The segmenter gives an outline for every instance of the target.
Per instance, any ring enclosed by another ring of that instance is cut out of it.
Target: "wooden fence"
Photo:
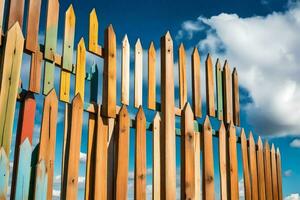
[[[240,112],[238,78],[237,69],[231,70],[226,60],[223,68],[217,59],[215,68],[210,54],[205,62],[206,100],[206,111],[202,111],[202,100],[200,88],[200,56],[196,47],[191,56],[191,80],[187,80],[186,52],[182,43],[178,50],[179,90],[179,107],[175,105],[174,80],[174,45],[169,31],[160,39],[161,72],[160,93],[161,101],[157,103],[156,86],[156,52],[154,43],[149,44],[148,55],[147,105],[143,100],[143,57],[143,49],[139,39],[134,47],[134,94],[130,94],[129,80],[133,78],[130,74],[130,45],[127,36],[122,40],[121,65],[117,66],[117,46],[116,37],[112,24],[107,27],[104,34],[104,47],[98,45],[98,21],[95,9],[90,12],[88,44],[82,37],[78,44],[74,55],[74,42],[76,19],[72,5],[66,10],[63,43],[63,52],[60,56],[57,51],[59,12],[59,0],[48,0],[45,36],[44,44],[38,44],[40,12],[44,12],[41,8],[42,0],[12,0],[8,1],[0,0],[1,55],[0,120],[0,199],[7,199],[10,188],[10,199],[52,199],[58,105],[59,101],[65,102],[64,134],[62,168],[62,182],[61,199],[77,199],[80,148],[82,131],[83,113],[88,111],[88,139],[85,190],[85,199],[127,199],[128,189],[129,147],[129,138],[130,128],[135,128],[134,199],[146,199],[146,131],[151,131],[153,135],[152,199],[176,199],[176,151],[175,138],[181,137],[181,176],[180,199],[205,199],[210,200],[216,198],[215,189],[214,154],[219,156],[220,192],[220,199],[239,199],[238,176],[238,163],[243,165],[245,200],[255,199],[282,200],[282,186],[280,153],[272,144],[271,149],[267,141],[263,144],[261,139],[256,143],[251,132],[247,140],[244,130],[237,136],[237,127],[240,127]],[[39,143],[36,147],[31,146],[36,116],[36,96],[40,94],[45,95]],[[9,185],[9,162],[16,103],[20,104],[17,133],[13,165],[12,181]],[[20,74],[23,54],[31,56],[29,85],[26,89],[21,85]],[[104,60],[103,73],[99,74],[97,66],[86,66],[86,55],[87,51]],[[121,105],[117,105],[117,68],[121,68]],[[60,68],[60,87],[58,95],[54,88],[54,68]],[[188,103],[187,81],[192,82],[192,105]],[[75,90],[74,99],[70,94],[71,76],[75,76]],[[98,79],[103,75],[103,93],[98,95]],[[156,111],[153,121],[146,120],[145,112]],[[130,117],[128,107],[135,107],[137,111],[135,119]],[[213,130],[211,122],[212,118],[218,119],[219,129]],[[213,149],[213,137],[218,137],[218,149]],[[238,147],[241,147],[242,161],[238,161]],[[181,126],[175,126],[175,118],[180,118]],[[85,98],[85,90],[90,90],[90,99]],[[134,105],[129,104],[129,97],[134,97]],[[24,8],[28,8],[26,20],[24,18]],[[85,82],[90,82],[90,88],[85,87]],[[98,96],[102,96],[102,104],[99,103]],[[76,56],[76,63],[72,63],[74,56]],[[22,33],[23,24],[27,25]],[[91,72],[87,73],[89,67]]]

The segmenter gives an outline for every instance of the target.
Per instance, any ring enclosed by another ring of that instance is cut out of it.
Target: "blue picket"
[[[36,177],[36,182],[35,187],[36,185],[35,192],[35,200],[46,200],[47,198],[47,189],[48,175],[47,175],[45,162],[46,161],[42,160],[37,164],[36,169],[36,173],[37,179]]]

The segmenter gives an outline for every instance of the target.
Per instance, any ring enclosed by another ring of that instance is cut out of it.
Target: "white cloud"
[[[300,196],[299,193],[294,193],[296,194],[291,194],[288,196],[283,199],[285,200],[300,200]]]
[[[237,67],[239,74],[239,79],[240,85],[248,91],[253,101],[242,108],[247,112],[249,122],[258,134],[273,135],[295,135],[300,134],[300,103],[300,81],[298,77],[300,70],[299,66],[300,60],[300,42],[299,38],[300,26],[300,3],[295,4],[289,4],[288,10],[284,12],[274,12],[266,16],[258,16],[242,18],[235,14],[231,14],[223,13],[209,18],[199,17],[195,22],[202,23],[208,26],[207,35],[205,39],[200,41],[198,45],[203,52],[207,51],[211,52],[213,56],[218,56],[223,60],[228,59],[231,67]],[[182,31],[197,33],[192,29],[186,30],[182,29]]]
[[[285,171],[284,171],[283,175],[286,177],[290,177],[292,175],[292,171],[293,170],[289,169]]]
[[[82,152],[80,152],[80,162],[86,163],[84,162],[86,162],[87,154]]]
[[[245,198],[244,189],[244,181],[245,180],[241,179],[238,184],[239,188],[239,196],[241,200]]]
[[[290,143],[290,147],[296,148],[300,148],[300,139],[295,139]]]

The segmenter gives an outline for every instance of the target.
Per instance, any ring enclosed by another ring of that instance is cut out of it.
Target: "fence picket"
[[[95,9],[94,9],[90,12],[89,21],[89,45],[88,47],[89,51],[98,55],[100,55],[103,53],[99,51],[101,50],[100,49],[98,43],[98,19],[97,14]]]
[[[130,87],[129,89],[130,83],[130,78],[129,80],[130,74],[130,46],[127,35],[125,35],[122,42],[122,75],[121,80],[122,88],[121,103],[125,105],[129,105],[129,95]]]
[[[72,102],[72,111],[71,122],[72,126],[70,126],[70,130],[68,132],[67,144],[66,149],[66,153],[64,171],[63,187],[62,198],[65,199],[77,199],[78,177],[79,165],[79,161],[81,141],[82,127],[83,107],[83,103],[80,94],[77,94],[74,98]]]
[[[135,161],[134,192],[134,199],[140,200],[142,199],[146,199],[146,119],[142,107],[140,106],[139,110],[136,116],[136,132],[135,153]]]
[[[116,167],[116,179],[115,177],[116,185],[116,199],[127,199],[128,184],[128,180],[129,152],[129,147],[130,121],[130,117],[129,117],[127,109],[125,105],[123,105],[119,113],[118,129],[117,134],[117,140]]]
[[[232,121],[231,121],[228,128],[229,129],[228,132],[229,137],[228,141],[229,155],[229,169],[228,167],[229,172],[230,188],[230,195],[231,199],[239,199],[238,177],[238,171],[237,152],[236,133],[236,129]]]
[[[30,73],[29,82],[29,88],[28,90],[35,93],[40,93],[40,88],[41,76],[41,72],[42,56],[43,56],[41,52],[39,51],[37,51],[31,55]]]
[[[214,90],[214,81],[212,59],[210,55],[211,54],[208,54],[206,60],[206,95],[206,99],[207,115],[214,117],[215,115],[215,107]]]
[[[243,128],[241,131],[241,144],[242,158],[243,168],[244,186],[245,196],[245,200],[249,200],[253,199],[250,197],[256,195],[252,193],[251,192],[251,185],[253,189],[253,187],[256,187],[256,185],[251,184],[251,180],[249,167],[248,154],[248,148],[247,139]],[[249,154],[253,153],[249,151]],[[250,160],[250,164],[251,166],[251,162]]]
[[[24,12],[25,0],[10,0],[9,3],[9,7],[8,24],[8,29],[9,29],[17,22],[18,22],[22,30],[23,24],[23,18]]]
[[[85,85],[86,67],[86,50],[84,40],[85,39],[81,38],[77,47],[77,53],[76,68],[75,87],[75,94],[76,96],[79,92],[82,102],[84,102],[84,95]]]
[[[5,149],[2,147],[0,147],[0,181],[0,199],[3,200],[1,199],[5,200],[7,196],[8,185],[9,177],[9,159],[6,154]]]
[[[264,164],[264,159],[263,144],[261,139],[259,136],[258,141],[257,157],[258,175],[258,181],[259,195],[259,199],[261,200],[265,200],[266,198],[265,193],[266,195],[265,185],[265,181]]]
[[[182,109],[181,128],[181,187],[181,199],[195,199],[195,145],[195,141],[194,122],[194,118],[193,113],[189,104],[187,103],[183,110]]]
[[[239,94],[238,78],[238,74],[236,69],[235,67],[232,73],[232,90],[233,108],[233,117],[234,123],[236,126],[240,126],[240,111]],[[257,199],[256,197],[255,199]]]
[[[52,190],[54,170],[55,151],[56,137],[57,116],[58,110],[58,101],[55,90],[54,89],[50,91],[50,92],[46,97],[44,103],[42,122],[41,130],[40,135],[39,150],[38,157],[38,161],[39,163],[42,159],[43,160],[45,161],[45,165],[48,177],[47,184],[47,197],[48,199],[52,199]],[[36,184],[38,183],[37,181]]]
[[[216,85],[217,103],[217,116],[219,120],[223,120],[223,85],[222,76],[223,72],[221,68],[221,65],[219,59],[217,59],[215,68],[216,76]]]
[[[274,145],[275,144],[272,144],[271,151],[271,168],[272,180],[272,184],[273,198],[274,200],[278,200],[278,185],[277,170],[276,153],[276,151]]]
[[[20,27],[18,23],[10,28],[7,34],[6,41],[3,58],[2,67],[2,76],[1,80],[0,101],[0,146],[4,148],[8,158],[9,156],[12,137],[13,123],[17,96],[20,77],[23,50],[24,40]]]
[[[60,100],[67,102],[69,102],[70,84],[70,71],[72,71],[73,65],[72,67],[73,55],[74,43],[75,31],[75,27],[76,19],[73,7],[71,4],[65,14],[64,38],[63,48],[63,52],[62,67],[60,79]]]
[[[228,188],[227,181],[228,177],[227,170],[227,143],[227,136],[225,127],[223,121],[221,121],[221,124],[219,130],[219,162],[220,178],[220,182],[221,200],[226,200],[228,196]]]
[[[104,59],[103,81],[103,88],[107,88],[103,91],[102,99],[103,111],[103,115],[107,117],[110,117],[115,118],[116,114],[116,60],[116,38],[112,25],[111,25],[105,30]]]
[[[201,152],[201,133],[199,132],[195,132],[195,166],[195,200],[200,200],[201,198],[201,173],[200,164],[201,160],[200,156]]]
[[[160,125],[161,121],[159,113],[157,112],[154,118],[153,123],[152,131],[153,135],[153,156],[152,179],[152,186],[153,184],[152,191],[152,199],[155,200],[160,200],[161,192],[160,186],[161,184],[161,173],[160,175],[161,170],[161,166],[160,147]]]
[[[176,172],[175,139],[175,129],[174,92],[173,62],[173,42],[171,36],[168,31],[165,36],[161,37],[161,101],[161,152],[161,199],[176,199]]]
[[[156,109],[156,52],[153,41],[152,43],[151,41],[148,51],[148,108],[154,110]]]
[[[203,126],[203,176],[203,183],[202,181],[203,187],[203,199],[206,200],[210,200],[215,198],[214,191],[214,174],[213,151],[212,130],[211,124],[208,116],[206,116]]]
[[[281,200],[283,199],[282,186],[282,177],[281,162],[281,157],[280,152],[278,147],[277,150],[277,154],[276,152],[277,158],[277,173],[278,177],[277,175],[278,181],[278,199]]]
[[[224,122],[228,124],[232,121],[232,89],[231,74],[228,62],[226,60],[224,65],[223,72],[223,90],[224,98],[223,96],[224,106]]]
[[[197,48],[195,47],[192,54],[192,89],[193,105],[193,109],[195,117],[201,117],[202,115],[202,105],[201,101],[200,76],[200,58],[199,53]]]
[[[257,160],[256,149],[256,145],[253,136],[252,132],[250,130],[249,139],[249,155],[250,169],[252,189],[252,199],[254,200],[258,200],[258,193],[259,195],[258,186],[258,182],[257,165]]]
[[[179,90],[180,88],[179,94],[180,98],[179,99],[179,108],[182,109],[185,105],[187,101],[187,87],[186,70],[186,56],[185,49],[183,43],[181,43],[178,52],[178,56],[179,74]]]
[[[138,39],[135,45],[135,58],[134,83],[134,106],[137,108],[142,105],[142,99],[143,81],[143,49],[141,44],[140,39]]]
[[[269,141],[266,141],[264,147],[264,164],[265,182],[266,196],[266,200],[273,200],[272,185],[271,165],[270,152],[270,148],[268,142]]]
[[[34,199],[37,200],[44,200],[48,199],[47,196],[48,177],[46,166],[46,164],[44,160],[40,160],[38,164],[36,166],[36,181],[35,188]]]
[[[0,32],[1,38],[3,34],[4,36],[4,26],[3,24],[4,16],[5,0],[0,0]],[[2,44],[2,37],[0,40],[0,47]]]

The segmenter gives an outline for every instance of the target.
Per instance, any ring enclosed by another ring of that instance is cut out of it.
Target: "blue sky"
[[[201,73],[204,74],[204,62],[207,52],[212,53],[213,59],[219,58],[223,61],[228,58],[231,68],[236,67],[239,74],[241,102],[241,114],[242,124],[247,133],[252,130],[256,139],[260,135],[280,148],[282,157],[283,183],[283,191],[286,199],[299,200],[300,162],[299,158],[300,152],[300,82],[299,77],[300,69],[298,65],[300,61],[300,3],[292,1],[273,0],[245,1],[214,0],[210,1],[197,0],[193,1],[164,0],[158,1],[151,0],[139,1],[114,1],[80,0],[74,1],[66,0],[61,1],[58,50],[61,54],[63,37],[64,13],[72,2],[76,15],[76,25],[75,48],[82,35],[87,43],[89,12],[95,7],[97,12],[99,21],[99,34],[100,44],[103,44],[103,30],[112,22],[117,37],[118,51],[118,77],[120,77],[120,45],[123,37],[127,33],[131,47],[131,53],[137,39],[140,38],[144,49],[147,49],[151,41],[154,41],[156,47],[159,51],[159,38],[169,30],[173,38],[175,48],[177,49],[180,43],[184,42],[188,59],[195,45],[199,48],[201,56]],[[57,135],[54,194],[59,195],[61,151],[62,141],[64,105],[60,102]],[[80,173],[79,186],[80,184],[79,200],[83,197],[85,166],[85,156],[87,141],[87,114],[85,114],[81,150]],[[34,137],[34,144],[38,142],[43,97],[38,96],[38,109]],[[29,56],[24,56],[23,60],[22,77],[24,88],[28,86]],[[130,171],[129,184],[133,184],[132,179],[134,148],[134,131],[131,131],[130,144]],[[151,133],[147,133],[147,168],[151,171],[152,157],[151,140]],[[102,72],[102,60],[88,54],[87,72],[94,61],[99,67],[99,73]],[[177,52],[174,61],[174,70],[177,100],[178,94]],[[43,14],[41,20],[40,42],[43,42],[44,34],[45,15]],[[218,178],[217,141],[214,139],[216,164],[215,173]],[[176,143],[177,155],[177,168],[179,168],[180,159],[179,152],[180,143],[178,138]],[[56,70],[55,83],[56,92],[59,87],[59,71]],[[144,81],[147,76],[146,53],[144,59]],[[239,162],[239,179],[242,184],[242,164]],[[146,112],[147,120],[151,122],[154,112]],[[149,174],[147,183],[149,192],[151,187],[151,174]],[[146,82],[144,82],[144,93],[143,102],[146,102]],[[131,55],[131,77],[134,69],[133,57]],[[99,78],[99,91],[102,91],[102,79]],[[190,61],[187,61],[188,77],[190,73]],[[216,177],[216,195],[218,195],[218,179]],[[202,91],[204,96],[204,79],[202,75]],[[133,93],[133,78],[131,78],[131,95]],[[86,88],[86,96],[89,97],[88,82]],[[130,108],[133,117],[136,109]],[[44,1],[42,10],[45,11],[46,6]],[[118,87],[120,90],[120,79],[118,79]],[[129,195],[133,194],[131,185]],[[192,86],[189,84],[189,95]],[[120,98],[120,92],[118,92],[118,102]],[[71,94],[75,93],[72,86]],[[241,156],[239,151],[239,161]]]

